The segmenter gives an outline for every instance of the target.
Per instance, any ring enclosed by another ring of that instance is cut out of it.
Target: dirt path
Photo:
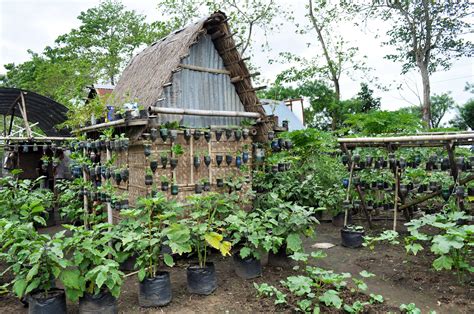
[[[323,223],[318,228],[316,241],[306,241],[305,246],[308,251],[316,250],[310,246],[316,242],[328,242],[338,245],[330,249],[325,250],[328,256],[316,263],[324,268],[331,269],[337,272],[348,272],[352,274],[358,274],[361,270],[366,270],[375,274],[376,276],[365,280],[369,287],[369,292],[382,294],[389,305],[398,307],[402,303],[415,303],[424,313],[434,309],[438,313],[474,313],[474,282],[459,284],[456,277],[448,272],[436,272],[430,268],[432,257],[422,253],[415,257],[407,255],[401,246],[395,246],[387,244],[381,244],[372,251],[367,248],[351,249],[340,246],[340,238],[339,229],[327,223]]]

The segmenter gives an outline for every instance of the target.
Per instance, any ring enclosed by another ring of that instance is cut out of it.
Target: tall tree
[[[371,4],[354,4],[352,8],[368,17],[375,17],[391,23],[387,32],[388,40],[385,44],[395,47],[395,53],[388,54],[385,58],[402,63],[402,75],[413,69],[417,69],[421,76],[423,91],[422,117],[427,126],[431,127],[431,94],[430,75],[434,72],[440,70],[446,70],[450,68],[454,60],[462,56],[473,56],[474,47],[472,43],[464,39],[462,35],[470,31],[471,25],[468,19],[473,13],[471,4],[467,1],[402,0],[396,1],[371,1]]]
[[[276,17],[285,12],[284,8],[274,0],[246,0],[242,1],[232,0],[217,0],[213,1],[203,0],[159,0],[158,9],[172,19],[175,24],[183,27],[191,21],[219,10],[223,11],[227,14],[233,30],[241,43],[240,50],[241,55],[245,55],[249,53],[254,44],[254,38],[256,31],[260,31],[266,36],[270,32],[279,26],[275,21]]]
[[[58,37],[56,42],[63,54],[77,55],[84,56],[94,64],[97,72],[101,78],[108,80],[113,85],[115,84],[117,77],[124,65],[130,58],[139,46],[153,42],[167,34],[168,30],[163,22],[156,22],[149,25],[145,20],[145,16],[132,11],[127,10],[121,2],[117,0],[105,0],[97,6],[80,13],[78,18],[81,22],[80,27],[72,30],[68,33]]]
[[[379,97],[374,97],[373,94],[373,90],[369,88],[367,84],[366,83],[362,83],[360,84],[361,88],[356,97],[357,101],[358,99],[360,103],[360,112],[365,112],[365,113],[369,112],[373,110],[379,110],[381,105],[381,98]]]
[[[464,105],[457,107],[458,112],[456,116],[450,123],[454,126],[460,129],[465,129],[469,128],[474,131],[474,97],[468,100]],[[466,91],[474,95],[474,84],[466,83],[465,90]]]

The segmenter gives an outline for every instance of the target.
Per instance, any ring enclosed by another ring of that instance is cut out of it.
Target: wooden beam
[[[356,189],[358,193],[361,203],[362,208],[368,222],[370,230],[373,226],[372,225],[370,214],[368,212],[365,200],[365,196],[362,190],[361,189],[360,185],[356,185]]]
[[[28,137],[32,137],[31,129],[28,120],[27,113],[26,104],[23,92],[20,92],[21,100],[21,104],[20,109],[22,108],[24,110],[19,110],[21,111],[23,118],[27,134]]]
[[[250,57],[247,57],[233,61],[230,62],[223,65],[227,67],[228,66],[238,63],[250,60]]]
[[[241,46],[242,46],[242,42],[239,43],[231,47],[225,49],[221,51],[218,51],[220,55],[224,54],[230,51],[235,50]]]
[[[211,68],[202,67],[194,65],[184,64],[179,64],[179,67],[186,69],[197,71],[210,73],[217,74],[223,74],[230,75],[230,73],[228,70]]]
[[[147,125],[148,123],[148,119],[138,119],[127,121],[124,120],[126,119],[119,119],[119,120],[103,123],[90,126],[77,129],[78,130],[73,130],[73,132],[81,132],[94,131],[103,128],[122,126],[136,126]]]
[[[255,73],[248,74],[248,75],[232,77],[231,79],[231,83],[235,83],[245,80],[243,79],[254,77],[260,75],[260,72],[253,72]]]
[[[219,30],[215,32],[211,35],[211,40],[215,40],[222,37],[226,36],[226,33],[223,32]]]
[[[194,109],[171,108],[163,107],[155,107],[153,106],[149,108],[149,113],[160,114],[168,114],[185,115],[208,116],[233,117],[257,118],[261,118],[261,114],[254,112],[232,111],[206,110]]]
[[[453,142],[446,144],[446,148],[447,150],[450,163],[451,171],[451,175],[456,183],[458,176],[458,171],[456,162],[454,156],[454,152],[455,146]]]
[[[238,92],[238,94],[248,93],[249,92],[253,92],[265,89],[268,87],[266,86],[261,86],[254,88],[242,91],[243,92]]]

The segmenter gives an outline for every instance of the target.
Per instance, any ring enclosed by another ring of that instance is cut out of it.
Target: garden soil
[[[384,305],[379,305],[371,309],[368,313],[377,313],[396,312],[400,304],[413,302],[426,313],[430,310],[435,310],[439,313],[474,313],[474,282],[472,277],[465,279],[465,283],[459,283],[457,277],[449,272],[436,272],[429,267],[434,257],[422,250],[416,257],[406,255],[402,245],[397,247],[387,244],[379,244],[372,252],[368,248],[352,249],[341,247],[339,229],[327,223],[322,223],[317,229],[317,238],[304,241],[308,251],[315,242],[329,242],[337,245],[335,247],[325,250],[329,256],[314,263],[319,266],[339,272],[349,272],[355,275],[364,269],[377,275],[366,280],[370,292],[383,295],[386,301]],[[270,298],[257,298],[253,284],[266,282],[277,285],[280,280],[295,273],[291,268],[263,267],[263,277],[250,280],[239,279],[234,273],[232,259],[214,256],[210,258],[215,262],[219,288],[210,296],[189,295],[186,288],[186,270],[189,260],[177,260],[177,267],[170,269],[172,286],[173,300],[168,306],[161,308],[143,309],[138,306],[138,284],[136,276],[126,278],[118,304],[119,313],[245,313],[266,312],[291,312],[290,308],[275,306]],[[19,300],[12,296],[0,296],[0,313],[28,313]],[[68,304],[68,313],[78,313],[77,304]],[[338,313],[337,311],[322,308],[322,313]],[[359,296],[363,299],[368,297]]]

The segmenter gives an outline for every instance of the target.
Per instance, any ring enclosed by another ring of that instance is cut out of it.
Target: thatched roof
[[[208,34],[212,37],[214,45],[224,62],[226,69],[233,78],[239,76],[245,79],[233,84],[246,111],[250,111],[264,113],[263,108],[258,105],[258,99],[252,86],[249,71],[236,48],[234,40],[230,34],[226,16],[223,12],[217,12],[208,17],[173,33],[148,47],[134,57],[124,71],[113,93],[115,102],[119,104],[127,101],[137,101],[147,108],[154,105],[162,96],[164,84],[171,82],[173,72],[178,69],[182,59],[189,54],[190,46],[199,40],[200,35]]]

